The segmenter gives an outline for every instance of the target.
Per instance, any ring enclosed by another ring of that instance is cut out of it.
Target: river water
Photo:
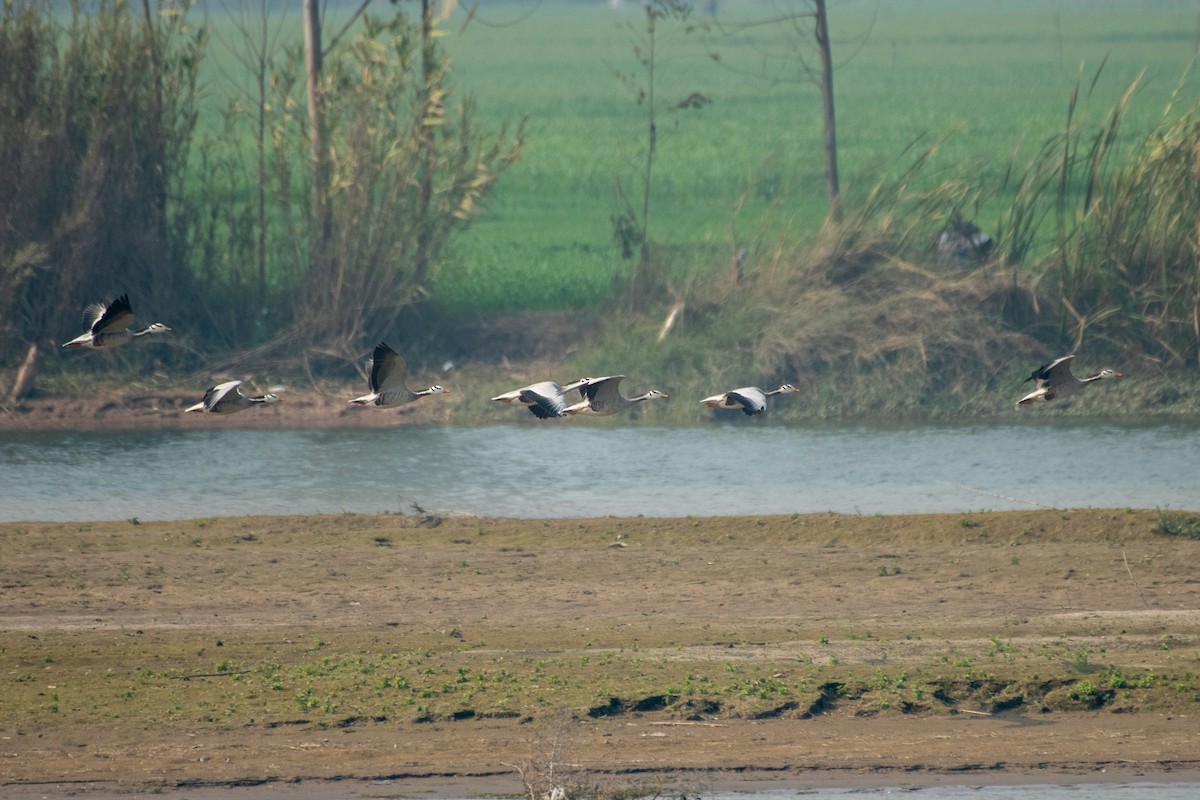
[[[1073,422],[1068,424],[856,427],[812,427],[726,424],[702,427],[519,425],[479,427],[400,426],[386,429],[205,430],[0,432],[0,520],[178,519],[242,514],[412,512],[415,507],[446,513],[531,517],[620,515],[734,515],[824,512],[859,513],[942,513],[1046,507],[1156,507],[1200,511],[1200,426],[1178,424],[1131,426]]]

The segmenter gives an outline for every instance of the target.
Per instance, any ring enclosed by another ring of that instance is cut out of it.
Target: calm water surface
[[[620,515],[727,515],[822,512],[881,513],[959,512],[1040,507],[1162,507],[1200,511],[1200,427],[1174,424],[1138,427],[1078,424],[1029,426],[789,427],[735,424],[695,427],[522,425],[463,428],[406,426],[383,429],[226,430],[0,433],[0,520],[172,519],[249,514],[412,511],[414,504],[441,512],[530,517]]]

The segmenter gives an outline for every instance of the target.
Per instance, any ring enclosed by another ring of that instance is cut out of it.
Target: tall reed
[[[1195,109],[1179,110],[1169,103],[1157,125],[1146,135],[1130,141],[1122,136],[1122,123],[1139,84],[1135,80],[1117,101],[1102,124],[1092,131],[1076,121],[1079,85],[1070,100],[1066,130],[1048,140],[1025,170],[1014,174],[1018,189],[1000,238],[1002,250],[1012,260],[1023,258],[1041,277],[1044,293],[1053,304],[1059,326],[1056,336],[1065,350],[1073,351],[1087,345],[1127,359],[1143,360],[1161,366],[1200,366],[1200,116]]]

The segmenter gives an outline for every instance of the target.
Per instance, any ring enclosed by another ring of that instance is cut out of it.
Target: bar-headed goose
[[[270,393],[253,397],[245,395],[240,388],[242,381],[238,380],[233,380],[215,386],[207,390],[202,401],[186,409],[185,412],[200,412],[214,414],[228,414],[238,412],[256,405],[262,405],[278,402],[280,398],[275,394]]]
[[[83,313],[83,321],[86,331],[77,337],[63,344],[63,347],[106,349],[125,344],[137,337],[171,331],[170,327],[157,322],[136,330],[131,328],[134,318],[127,294],[119,297],[109,303],[93,303],[86,307]]]
[[[434,385],[425,390],[415,391],[409,388],[406,383],[407,368],[404,359],[384,342],[380,342],[375,348],[369,365],[368,394],[348,401],[352,404],[381,407],[397,406],[412,402],[423,396],[446,393],[450,391],[439,385]]]
[[[1121,373],[1106,368],[1088,377],[1080,379],[1074,376],[1071,370],[1071,362],[1075,356],[1069,355],[1057,359],[1036,369],[1025,381],[1035,380],[1037,388],[1017,401],[1016,406],[1038,402],[1047,402],[1076,393],[1084,386],[1090,383],[1111,378],[1122,377]]]
[[[620,393],[619,385],[625,376],[619,375],[586,380],[579,388],[584,399],[564,409],[564,414],[573,416],[581,413],[594,416],[615,414],[646,400],[670,397],[667,393],[654,389],[633,397],[626,397]]]
[[[744,387],[706,398],[701,401],[706,407],[730,409],[740,409],[747,415],[751,416],[763,413],[766,409],[767,397],[780,394],[800,392],[800,390],[790,384],[785,383],[778,388],[765,392],[757,387]]]

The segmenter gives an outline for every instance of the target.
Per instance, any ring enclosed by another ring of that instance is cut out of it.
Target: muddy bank
[[[129,392],[96,387],[94,392],[67,395],[39,394],[0,410],[0,430],[99,430],[242,428],[272,429],[310,427],[374,427],[413,423],[448,423],[456,404],[463,399],[450,395],[397,408],[378,409],[349,405],[348,400],[356,395],[350,388],[338,393],[333,390],[291,389],[281,393],[281,402],[227,415],[212,415],[184,412],[203,398],[203,390],[190,393],[160,390]]]

